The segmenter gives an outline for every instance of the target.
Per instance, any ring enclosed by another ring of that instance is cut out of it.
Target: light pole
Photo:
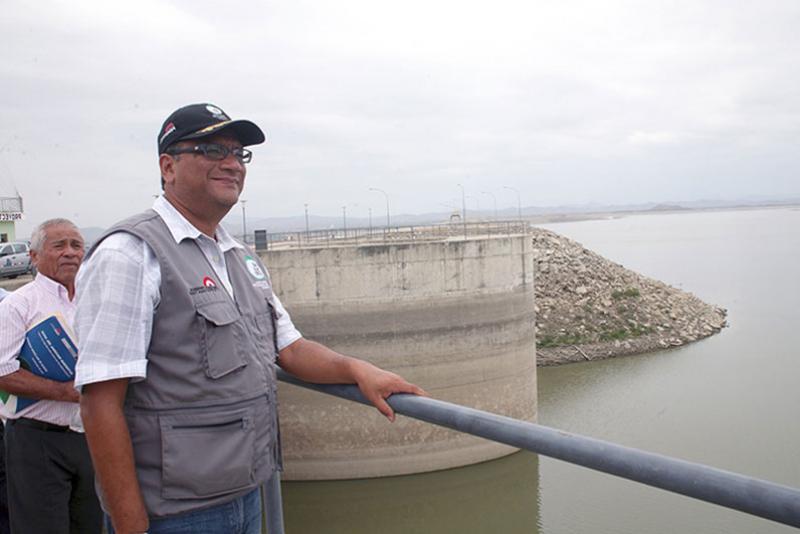
[[[458,183],[457,186],[461,188],[462,196],[462,220],[464,231],[464,238],[467,239],[467,233],[466,210],[466,201],[465,190],[462,184]]]
[[[308,242],[309,238],[309,220],[308,207],[308,203],[304,203],[305,219],[305,225],[306,239]]]
[[[497,202],[496,197],[493,192],[483,191],[482,194],[488,195],[492,197],[493,198],[494,212],[494,220],[498,220],[497,209]]]
[[[503,186],[504,189],[508,189],[515,192],[517,196],[518,204],[518,217],[520,221],[522,221],[521,208],[521,201],[520,194],[518,190],[512,187],[508,186]]]
[[[242,209],[242,230],[243,240],[246,245],[247,243],[246,217],[245,206],[246,201],[245,199],[241,199],[240,201]]]
[[[389,199],[388,194],[383,190],[381,189],[369,187],[369,191],[374,191],[382,193],[385,197],[386,203],[387,231],[391,226],[390,220]]]
[[[347,227],[346,210],[346,206],[342,206],[343,218],[343,224],[344,236],[346,239],[347,235]]]
[[[371,237],[372,233],[372,211],[371,207],[368,207],[369,221],[369,234]]]

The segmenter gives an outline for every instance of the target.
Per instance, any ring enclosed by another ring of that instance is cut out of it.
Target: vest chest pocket
[[[255,481],[254,471],[256,435],[252,413],[248,410],[220,411],[212,413],[160,416],[159,421],[161,429],[162,455],[162,497],[169,499],[195,499],[227,494],[251,487]]]
[[[200,342],[206,375],[213,379],[220,378],[247,365],[241,347],[245,333],[240,314],[233,303],[218,291],[209,293],[200,293],[192,296],[196,308],[198,325],[200,330]]]

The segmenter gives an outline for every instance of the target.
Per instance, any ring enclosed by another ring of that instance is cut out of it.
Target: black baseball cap
[[[265,135],[257,125],[247,120],[233,120],[221,109],[213,104],[205,103],[199,103],[182,107],[172,113],[164,122],[159,132],[157,140],[159,154],[164,153],[168,147],[179,141],[204,137],[224,131],[232,132],[243,146],[253,145],[263,143],[266,139]]]

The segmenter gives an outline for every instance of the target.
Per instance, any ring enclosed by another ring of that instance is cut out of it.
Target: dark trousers
[[[77,432],[51,430],[29,426],[30,422],[9,420],[5,436],[9,507],[12,534],[100,534],[102,530],[102,513],[95,490],[93,469],[85,436]]]
[[[0,534],[10,534],[8,506],[7,488],[5,464],[4,439],[4,425],[0,421]]]

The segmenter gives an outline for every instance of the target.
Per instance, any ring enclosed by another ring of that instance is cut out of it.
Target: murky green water
[[[286,533],[368,533],[395,534],[417,532],[471,532],[524,533],[537,532],[539,527],[538,475],[538,460],[535,454],[523,452],[468,468],[443,471],[435,473],[370,480],[283,483]]]
[[[554,225],[549,227],[634,270],[692,292],[707,301],[728,308],[731,327],[707,340],[682,348],[654,354],[539,370],[539,411],[542,424],[800,487],[800,273],[800,210],[782,209],[640,216]],[[288,533],[323,532],[521,533],[638,534],[689,532],[740,534],[797,532],[790,528],[542,457],[524,453],[496,461],[446,472],[378,480],[284,484],[286,523]]]

